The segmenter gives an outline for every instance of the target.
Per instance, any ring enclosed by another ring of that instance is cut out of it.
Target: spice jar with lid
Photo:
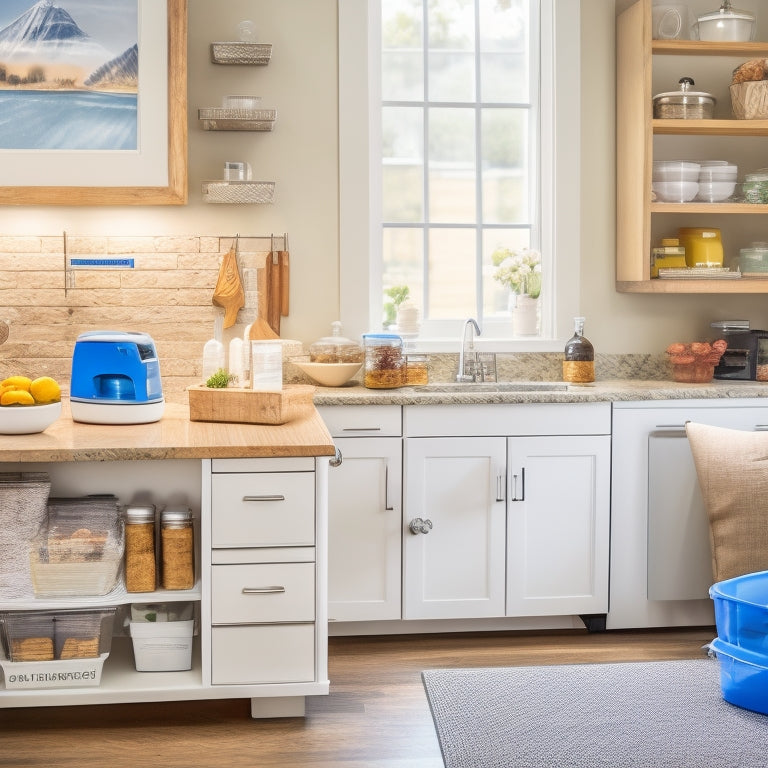
[[[170,507],[163,510],[161,517],[162,582],[162,588],[172,590],[179,590],[190,589],[194,586],[194,542],[192,516],[191,509],[184,507]]]
[[[125,587],[127,592],[150,592],[156,590],[156,568],[155,527],[156,511],[154,505],[132,505],[125,507],[123,515],[125,524]]]
[[[405,385],[406,367],[402,337],[396,334],[380,333],[376,334],[363,334],[365,354],[364,378],[363,382],[365,387],[375,389],[396,388]]]

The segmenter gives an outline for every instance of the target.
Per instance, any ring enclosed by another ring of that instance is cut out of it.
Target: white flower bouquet
[[[524,294],[534,298],[538,298],[541,290],[541,255],[538,251],[526,248],[519,250],[513,250],[505,248],[497,248],[492,255],[492,263],[496,268],[493,274],[495,280],[520,295]]]

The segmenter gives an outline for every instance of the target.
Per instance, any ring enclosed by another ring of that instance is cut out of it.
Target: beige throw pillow
[[[688,422],[686,429],[709,521],[714,581],[717,582],[747,573],[768,570],[768,433],[737,430]]]

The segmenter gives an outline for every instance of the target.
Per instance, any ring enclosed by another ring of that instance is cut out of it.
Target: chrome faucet
[[[456,378],[456,382],[472,382],[476,381],[476,362],[474,354],[468,356],[467,352],[474,353],[474,335],[481,336],[481,331],[477,322],[472,317],[465,321],[462,337],[462,342],[460,352],[458,372]],[[467,338],[467,332],[469,329],[469,341]]]

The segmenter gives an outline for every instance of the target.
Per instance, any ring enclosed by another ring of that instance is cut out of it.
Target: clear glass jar
[[[595,377],[594,358],[594,347],[583,335],[585,317],[575,317],[574,322],[574,334],[566,344],[564,352],[563,369],[563,381],[574,383],[586,383],[594,381]]]
[[[398,334],[364,334],[363,339],[365,351],[364,386],[368,388],[381,389],[402,387],[405,383],[406,377],[406,361],[403,351],[403,340]]]
[[[194,541],[192,517],[192,511],[187,508],[168,508],[162,511],[161,520],[162,580],[162,588],[172,590],[182,590],[194,588]]]
[[[156,512],[154,505],[137,505],[124,508],[125,536],[125,587],[127,592],[150,592],[156,590],[156,565],[155,526]]]
[[[406,353],[406,368],[405,381],[406,385],[411,386],[425,385],[429,383],[428,366],[429,359],[426,354]]]

